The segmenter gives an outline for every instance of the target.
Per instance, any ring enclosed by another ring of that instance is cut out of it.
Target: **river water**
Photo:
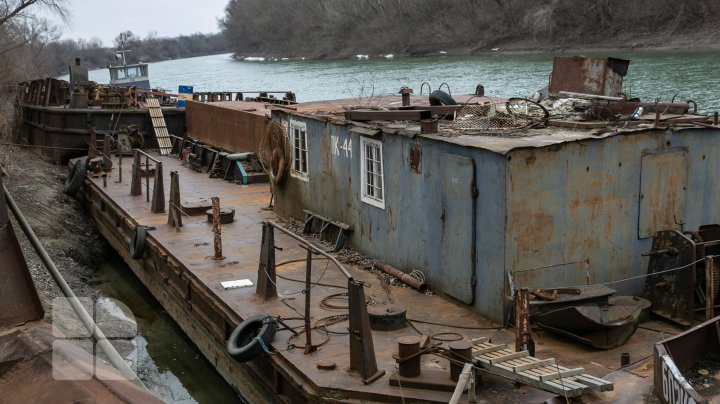
[[[479,56],[404,58],[372,58],[368,60],[338,60],[238,61],[225,54],[150,63],[150,79],[153,86],[176,92],[179,85],[191,85],[198,91],[294,91],[299,101],[310,101],[354,98],[366,101],[375,96],[397,93],[402,86],[411,87],[419,95],[422,82],[428,82],[432,90],[438,89],[442,83],[447,83],[453,94],[472,94],[477,84],[484,84],[487,95],[503,97],[527,96],[549,83],[553,54],[526,54],[508,55],[499,53]],[[624,90],[631,96],[638,96],[644,101],[685,101],[690,99],[697,102],[699,110],[707,113],[720,110],[720,77],[717,73],[717,64],[720,59],[720,51],[675,51],[612,52],[585,54],[589,56],[625,58],[631,61],[629,71],[624,81]],[[90,71],[90,79],[102,83],[110,81],[107,69]],[[423,91],[427,95],[427,85]]]
[[[150,392],[166,403],[227,403],[243,401],[216,371],[168,314],[123,261],[113,252],[94,275],[90,284],[102,293],[106,306],[109,298],[122,304],[121,310],[126,311],[122,317],[131,319],[135,324],[128,324],[127,328],[137,330],[137,334],[131,341],[134,348],[129,354],[124,355]]]

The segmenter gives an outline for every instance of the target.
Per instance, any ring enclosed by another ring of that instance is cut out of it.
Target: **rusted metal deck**
[[[237,364],[225,351],[225,341],[234,328],[244,319],[259,313],[280,316],[299,331],[303,323],[305,264],[307,253],[295,240],[276,231],[274,244],[283,249],[276,252],[279,297],[266,301],[256,295],[255,286],[225,290],[220,282],[244,279],[257,283],[263,221],[280,219],[266,208],[271,198],[268,184],[237,185],[214,179],[183,167],[179,160],[167,156],[153,155],[164,165],[164,189],[170,189],[170,171],[179,172],[182,206],[219,197],[222,206],[235,209],[235,222],[222,225],[223,260],[213,259],[213,227],[205,214],[194,216],[183,215],[180,231],[168,225],[168,213],[152,213],[143,178],[142,195],[131,196],[129,160],[124,161],[123,182],[118,182],[118,160],[113,161],[113,169],[105,178],[87,178],[85,190],[89,209],[103,234],[176,321],[229,382],[249,399],[276,400],[281,396],[294,401],[336,402],[336,400],[398,402],[402,399],[447,402],[451,392],[390,386],[389,378],[396,377],[397,338],[419,333],[408,326],[396,331],[372,331],[378,368],[385,371],[385,376],[366,386],[359,375],[349,371],[350,358],[347,320],[328,326],[329,334],[318,330],[312,333],[313,345],[328,340],[317,352],[306,355],[303,350],[305,335],[294,338],[288,330],[279,330],[272,344],[276,354],[259,358],[248,365]],[[411,288],[389,285],[380,277],[357,266],[345,265],[353,277],[366,283],[365,296],[370,305],[393,304],[407,309],[407,318],[421,331],[441,339],[488,337],[495,343],[513,343],[512,331],[490,329],[495,325],[471,311],[471,307],[438,295],[423,294]],[[642,329],[624,346],[614,350],[598,352],[539,333],[536,357],[541,358],[553,357],[566,366],[582,366],[589,375],[602,377],[619,368],[620,352],[630,352],[640,367],[652,356],[653,342],[662,339],[661,333]],[[347,279],[326,260],[316,259],[313,263],[311,299],[311,322],[347,313],[347,300],[337,295],[346,292]],[[508,380],[484,375],[478,394],[513,402],[549,399],[552,394],[526,387],[518,388]],[[146,253],[143,259],[133,261],[127,249],[130,235],[137,224],[149,227]],[[622,372],[623,378],[633,385],[634,394],[646,395],[652,380]],[[449,361],[425,354],[422,367],[449,372]],[[611,394],[632,394],[619,392],[623,384],[617,380],[616,393],[595,393],[594,400],[612,400]],[[321,362],[336,364],[335,370],[320,370],[317,364]],[[261,379],[262,383],[247,379],[248,375]]]

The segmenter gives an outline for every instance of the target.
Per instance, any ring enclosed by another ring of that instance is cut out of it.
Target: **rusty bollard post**
[[[398,355],[400,362],[399,361],[398,372],[401,376],[411,378],[420,376],[421,372],[421,356],[417,354],[420,350],[420,338],[416,336],[402,336],[397,339],[398,347]],[[413,356],[414,354],[415,356],[408,359],[404,359]]]
[[[96,157],[97,155],[97,136],[95,128],[91,128],[90,133],[90,144],[88,152],[88,157],[91,159]]]
[[[112,160],[110,159],[112,138],[109,134],[105,134],[103,144],[103,171],[107,172],[111,171],[112,167]]]
[[[378,369],[368,314],[365,300],[364,287],[362,282],[349,279],[348,284],[349,320],[350,369],[359,372],[364,384],[371,384],[385,374],[384,370]]]
[[[714,291],[714,256],[708,256],[705,258],[706,290],[706,320],[709,320],[715,317],[714,314],[714,302],[715,298]]]
[[[262,227],[262,236],[260,258],[257,281],[256,294],[267,300],[277,296],[276,283],[275,251],[274,234],[274,228],[269,222],[263,222]]]
[[[169,202],[169,212],[167,224],[176,228],[177,232],[179,232],[182,225],[182,214],[180,198],[179,177],[177,171],[171,171],[170,175],[171,179]]]
[[[162,163],[158,162],[156,165],[155,175],[153,189],[153,194],[151,206],[151,211],[154,213],[165,213],[165,200],[164,191],[163,176]]]
[[[220,201],[218,197],[211,197],[212,205],[213,222],[214,242],[214,259],[223,259],[222,252],[221,225],[220,222]]]
[[[530,325],[529,292],[528,288],[523,288],[516,291],[515,300],[515,349],[517,352],[527,350],[532,357],[533,357],[535,348],[531,333]]]
[[[131,190],[130,194],[133,196],[141,195],[142,191],[141,176],[141,158],[140,154],[138,150],[134,150],[133,162],[132,173],[131,186]]]
[[[460,360],[462,357],[465,362],[461,364],[456,361],[450,361],[450,376],[452,381],[457,382],[465,364],[468,363],[472,364],[472,342],[465,340],[458,341],[454,341],[447,344],[450,350],[454,355],[455,359]]]

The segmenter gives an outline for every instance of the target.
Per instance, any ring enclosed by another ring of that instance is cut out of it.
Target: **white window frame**
[[[307,130],[305,122],[290,120],[288,132],[292,146],[292,151],[290,171],[291,176],[307,181],[309,180],[308,142],[307,139]],[[304,171],[303,168],[303,162],[304,164]]]
[[[360,160],[361,182],[361,200],[364,202],[382,209],[385,209],[385,198],[386,190],[384,184],[384,171],[382,147],[382,142],[365,137],[360,137],[360,144],[361,156]],[[373,156],[368,156],[367,150],[368,146],[372,148],[373,152]],[[372,191],[368,193],[368,187],[371,187]],[[375,193],[380,190],[380,197]],[[379,169],[379,173],[375,172]],[[372,164],[368,165],[369,161]]]

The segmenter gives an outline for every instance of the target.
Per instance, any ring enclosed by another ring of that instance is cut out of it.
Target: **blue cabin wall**
[[[508,218],[506,238],[506,270],[514,273],[514,287],[551,288],[610,282],[641,276],[647,272],[648,258],[641,255],[651,249],[652,232],[672,228],[679,230],[697,230],[699,226],[720,222],[720,185],[717,173],[720,168],[719,141],[716,131],[704,129],[686,129],[681,131],[665,130],[650,130],[594,140],[576,141],[543,148],[514,150],[506,156],[508,173],[507,200]],[[645,282],[644,278],[608,285],[623,294],[642,295]],[[657,186],[654,190],[645,189],[654,181]]]
[[[406,271],[419,270],[424,273],[433,290],[440,291],[446,288],[463,289],[449,294],[473,305],[475,311],[497,321],[503,320],[505,196],[505,156],[481,149],[466,147],[424,138],[382,133],[372,138],[382,142],[384,171],[385,209],[361,201],[361,183],[360,134],[350,131],[351,127],[292,115],[291,120],[305,122],[308,139],[308,181],[291,176],[282,187],[277,187],[276,211],[282,216],[304,219],[303,208],[355,227],[347,246]],[[417,171],[410,168],[412,148],[420,149],[420,160]],[[448,160],[459,161],[466,168],[461,177],[451,170]],[[462,215],[475,209],[475,218],[451,217],[456,211]],[[462,233],[453,233],[456,229],[443,226],[447,223],[461,223]],[[471,184],[473,175],[477,192],[474,198]],[[449,179],[458,183],[458,187],[448,187]],[[476,277],[474,285],[470,281],[473,270]],[[281,119],[288,122],[287,115]]]

